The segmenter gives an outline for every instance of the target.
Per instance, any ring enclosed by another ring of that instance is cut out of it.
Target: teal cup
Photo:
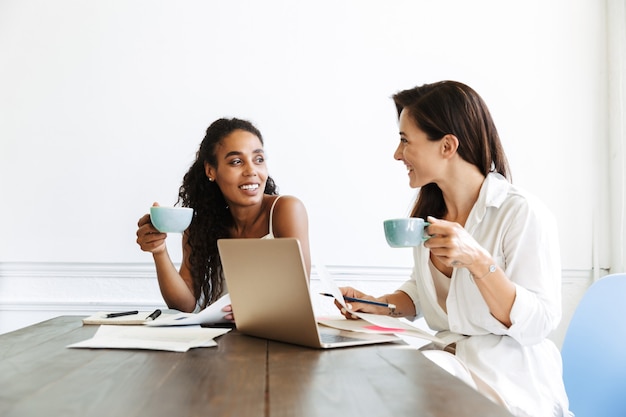
[[[387,242],[390,246],[395,248],[404,247],[413,247],[421,245],[425,241],[431,237],[426,233],[425,228],[429,226],[429,223],[420,218],[403,218],[384,220],[384,229]]]
[[[193,209],[188,207],[174,207],[152,206],[150,209],[150,219],[154,227],[162,233],[181,233],[185,231],[190,224],[193,216]]]

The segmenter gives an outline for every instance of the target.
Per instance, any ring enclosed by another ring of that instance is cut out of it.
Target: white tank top
[[[277,202],[280,198],[280,194],[274,201],[272,205],[270,210],[269,223],[269,233],[260,239],[274,239],[273,228],[273,214],[274,208]]]

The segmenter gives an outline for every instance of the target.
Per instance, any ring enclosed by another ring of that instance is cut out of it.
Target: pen
[[[374,301],[362,299],[351,297],[343,296],[344,300],[354,302],[359,302],[374,305],[390,308],[395,309],[396,306],[393,304]],[[329,297],[335,297],[331,294],[327,293],[320,293],[321,295]]]
[[[161,315],[161,311],[160,309],[156,309],[155,311],[148,316],[147,316],[146,320],[154,320]]]
[[[105,316],[107,318],[112,318],[119,317],[123,316],[130,315],[138,314],[138,311],[126,311],[128,312],[110,313]]]

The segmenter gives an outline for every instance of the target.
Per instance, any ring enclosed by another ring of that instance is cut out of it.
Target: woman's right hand
[[[351,301],[353,302],[345,302],[346,305],[350,311],[377,314],[385,314],[385,309],[381,310],[381,307],[375,306],[370,304]],[[373,301],[380,301],[375,298],[351,287],[340,287],[339,289],[344,297],[350,297]],[[335,305],[340,309],[341,314],[345,316],[348,319],[358,319],[358,317],[352,314],[340,305],[339,301],[335,301]]]
[[[165,241],[167,234],[158,231],[152,224],[150,220],[150,214],[146,214],[140,218],[138,222],[138,229],[136,233],[137,237],[136,241],[142,250],[153,254],[157,254],[165,251],[166,247]],[[159,205],[156,202],[155,205]]]

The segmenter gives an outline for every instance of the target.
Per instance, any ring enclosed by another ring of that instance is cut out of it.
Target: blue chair
[[[626,273],[605,276],[591,285],[581,299],[568,326],[562,346],[563,372],[564,383],[570,402],[570,410],[578,417],[626,417]]]

